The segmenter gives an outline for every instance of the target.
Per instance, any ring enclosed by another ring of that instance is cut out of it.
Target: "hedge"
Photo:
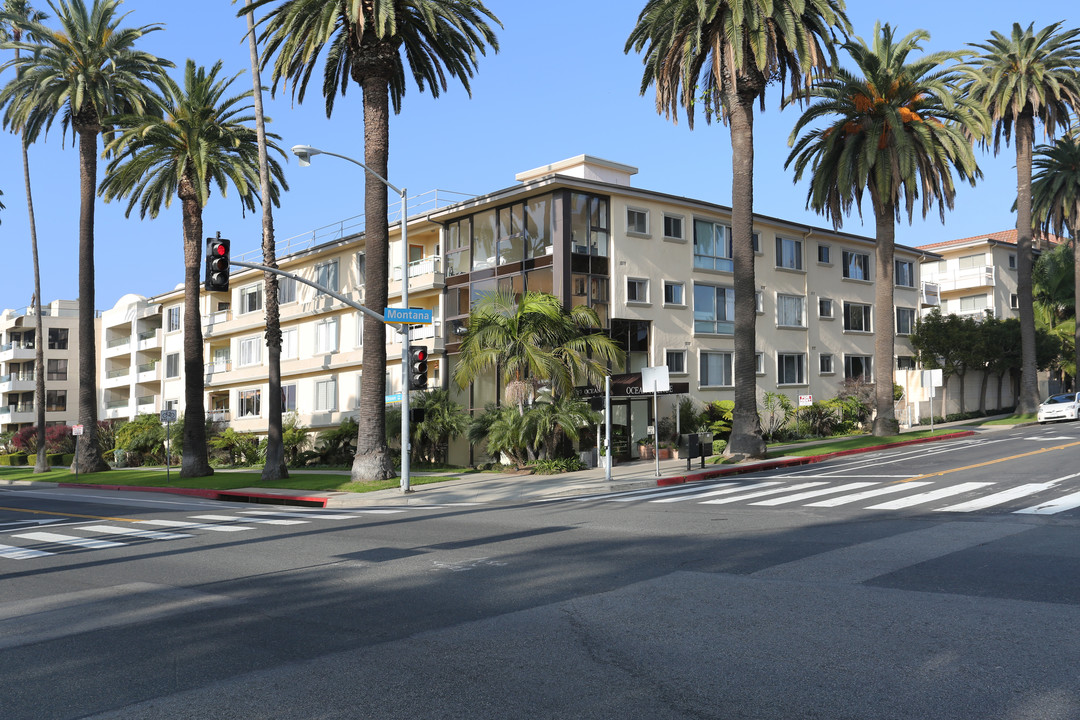
[[[26,453],[11,453],[13,454],[0,455],[0,465],[7,466],[22,466],[27,465],[27,457]]]

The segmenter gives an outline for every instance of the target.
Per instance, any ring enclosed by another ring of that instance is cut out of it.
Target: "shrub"
[[[713,401],[707,407],[704,414],[704,422],[709,432],[713,433],[715,437],[721,437],[726,440],[730,436],[733,418],[734,401]]]
[[[535,474],[542,475],[550,475],[576,471],[586,469],[578,456],[571,457],[541,460],[534,461],[529,464]]]
[[[0,455],[0,465],[9,466],[22,466],[27,464],[27,454],[19,452],[17,453],[12,453],[4,455]]]
[[[786,439],[792,433],[783,431],[795,414],[795,409],[788,397],[781,393],[764,392],[763,405],[765,413],[761,417],[761,424],[766,442],[776,442]]]
[[[65,455],[61,453],[47,453],[46,458],[47,464],[51,467],[62,467]]]

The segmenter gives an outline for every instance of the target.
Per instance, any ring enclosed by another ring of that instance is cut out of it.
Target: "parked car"
[[[1076,420],[1080,415],[1080,393],[1053,394],[1039,405],[1037,415],[1038,423],[1044,423],[1057,420]]]

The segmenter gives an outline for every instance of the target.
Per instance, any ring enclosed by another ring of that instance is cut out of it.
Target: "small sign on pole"
[[[73,436],[82,436],[84,433],[84,426],[80,424],[71,426],[71,431]]]
[[[167,483],[171,481],[171,423],[177,420],[177,410],[172,408],[160,411],[160,420],[165,423],[167,428],[166,443],[166,463]]]
[[[812,395],[798,395],[798,407],[810,407],[813,403],[813,399]]]

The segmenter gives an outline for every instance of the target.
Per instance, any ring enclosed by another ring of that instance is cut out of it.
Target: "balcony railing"
[[[105,402],[105,408],[110,409],[126,408],[130,406],[130,400],[120,400],[116,401]]]
[[[231,371],[231,361],[215,361],[215,362],[204,364],[204,373],[208,375],[216,373],[219,373]]]
[[[107,371],[106,376],[109,379],[126,376],[130,374],[130,367],[125,367]]]
[[[141,341],[151,339],[155,337],[159,329],[153,329],[138,333],[137,338]]]
[[[119,337],[121,338],[115,338],[108,340],[106,344],[108,348],[113,348],[118,347],[129,344],[131,340],[130,336]]]
[[[215,410],[207,411],[207,418],[212,422],[229,422],[231,419],[231,412],[227,409],[219,409]]]
[[[142,396],[136,398],[136,404],[141,407],[148,405],[154,405],[155,398],[152,394],[151,396]]]
[[[150,362],[137,365],[137,372],[140,373],[149,372],[154,370],[156,366],[156,361],[152,361]]]

